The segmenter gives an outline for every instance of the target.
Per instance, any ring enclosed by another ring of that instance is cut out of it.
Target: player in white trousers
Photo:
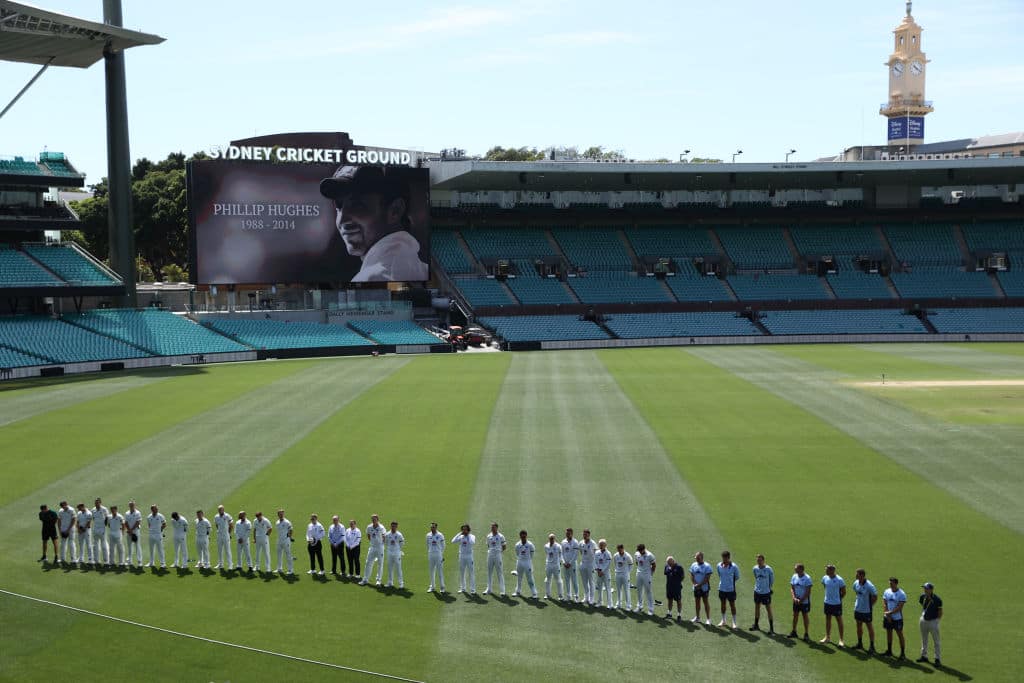
[[[556,542],[554,534],[549,534],[548,541],[544,546],[545,556],[545,599],[549,600],[552,599],[551,592],[551,583],[554,582],[557,593],[557,598],[562,601],[563,595],[561,578],[562,560],[562,546]]]
[[[196,552],[197,554],[196,568],[206,569],[210,569],[210,559],[209,540],[212,530],[212,526],[208,518],[206,518],[202,509],[196,511],[196,519],[194,519]]]
[[[187,541],[188,523],[186,518],[175,511],[173,511],[171,515],[173,550],[174,553],[171,568],[180,568],[184,569],[188,567],[189,560],[187,548]]]
[[[107,520],[107,532],[108,558],[110,566],[126,566],[125,556],[123,542],[123,531],[125,527],[125,521],[123,515],[119,514],[118,510],[118,506],[114,505],[110,507],[110,514]]]
[[[577,562],[579,554],[579,541],[574,538],[574,532],[572,528],[567,528],[565,537],[561,543],[562,551],[562,573],[566,599],[570,601],[579,601],[580,597],[579,584],[577,572]]]
[[[76,558],[75,545],[75,533],[76,511],[65,501],[61,501],[58,513],[58,532],[60,536],[60,550],[59,559],[62,564],[69,564],[74,562]]]
[[[92,557],[91,548],[89,541],[89,528],[91,525],[92,515],[82,502],[77,505],[76,522],[76,533],[77,549],[76,564],[80,565],[91,561]]]
[[[612,561],[614,566],[615,578],[616,603],[614,608],[619,609],[622,607],[623,596],[625,600],[625,608],[627,611],[632,609],[630,584],[630,575],[633,563],[633,557],[624,551],[624,544],[618,544],[616,552],[613,556]]]
[[[611,588],[612,554],[607,548],[607,541],[601,538],[598,543],[598,549],[595,554],[594,561],[596,576],[596,589],[595,604],[599,606],[603,604],[608,609],[612,609]]]
[[[127,556],[126,560],[128,565],[141,567],[143,560],[141,541],[142,532],[141,527],[143,516],[141,510],[138,509],[134,500],[130,500],[128,504],[128,510],[124,513],[125,523],[125,540],[127,547]]]
[[[108,563],[108,555],[106,543],[106,522],[109,515],[109,510],[103,505],[100,498],[96,498],[94,508],[89,511],[92,513],[92,521],[90,539],[90,543],[92,551],[92,562],[97,567]]]
[[[226,513],[223,505],[219,505],[217,514],[214,518],[214,525],[216,528],[216,537],[218,556],[218,563],[213,569],[222,569],[226,571],[230,571],[232,567],[232,533],[234,529],[234,523],[232,517]]]
[[[535,600],[538,596],[533,575],[533,557],[535,553],[535,546],[528,538],[526,529],[519,531],[520,541],[516,543],[514,550],[517,560],[516,570],[517,580],[517,584],[513,596],[518,596],[522,594],[522,584],[524,576]]]
[[[277,521],[275,524],[275,530],[277,534],[277,540],[276,547],[278,560],[277,565],[277,569],[278,573],[282,573],[284,564],[287,563],[287,572],[290,576],[294,573],[293,536],[293,525],[285,516],[285,511],[282,509],[277,509]]]
[[[163,538],[163,532],[166,527],[166,520],[162,513],[159,513],[157,505],[151,505],[151,514],[146,518],[149,547],[149,562],[144,566],[149,567],[155,567],[156,558],[159,558],[161,568],[166,568]]]
[[[237,520],[234,525],[234,532],[237,548],[236,564],[235,569],[242,571],[244,567],[247,571],[252,572],[253,568],[250,540],[252,533],[252,522],[248,520],[245,511],[240,511]]]
[[[590,605],[594,605],[594,582],[595,556],[599,546],[591,537],[590,529],[584,529],[583,538],[579,544],[580,601]]]
[[[254,564],[259,571],[270,573],[271,569],[270,539],[273,529],[271,522],[263,516],[261,511],[257,511],[253,523],[255,554],[255,560]],[[261,560],[262,558],[265,569],[260,569]]]
[[[385,529],[379,522],[379,515],[375,514],[371,516],[371,523],[366,529],[366,536],[369,546],[364,567],[364,573],[359,585],[365,585],[369,582],[369,578],[372,573],[374,564],[377,563],[377,572],[376,585],[380,586],[383,573],[384,557],[384,539]]]
[[[390,531],[385,534],[385,541],[387,565],[387,578],[386,587],[392,588],[397,583],[399,588],[404,588],[404,580],[402,570],[402,557],[404,554],[404,546],[405,542],[404,535],[398,531],[398,524],[395,520],[390,522]]]
[[[459,534],[452,539],[450,543],[459,545],[459,592],[464,593],[468,589],[471,594],[476,594],[475,581],[475,566],[473,553],[476,540],[468,524],[463,524]]]
[[[426,535],[426,546],[428,562],[429,586],[427,591],[432,593],[437,585],[441,593],[445,593],[446,591],[443,567],[446,538],[439,530],[436,522],[431,522],[430,530]]]
[[[652,578],[656,563],[655,557],[647,551],[644,544],[638,544],[634,560],[636,565],[636,582],[638,595],[636,609],[637,613],[642,611],[646,597],[648,616],[654,616],[654,602],[652,590]]]
[[[484,592],[485,595],[493,592],[493,583],[492,574],[497,573],[500,595],[504,597],[506,592],[503,568],[503,553],[507,548],[506,538],[499,532],[497,523],[492,523],[490,533],[486,536],[487,558],[487,587]]]

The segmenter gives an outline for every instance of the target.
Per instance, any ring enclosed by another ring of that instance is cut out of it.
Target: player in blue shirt
[[[842,648],[845,646],[844,639],[844,625],[842,617],[842,602],[846,594],[846,584],[842,577],[837,575],[835,565],[829,563],[826,567],[826,576],[822,577],[821,582],[824,588],[824,610],[826,622],[826,633],[820,642],[825,644],[830,641],[832,617],[836,618],[839,634],[838,647]]]
[[[709,599],[710,579],[714,569],[711,564],[704,561],[704,554],[698,550],[694,557],[695,561],[691,564],[690,571],[695,603],[695,616],[692,620],[693,623],[699,623],[701,602],[703,601],[707,626],[711,626]]]
[[[878,598],[878,592],[872,582],[866,579],[866,571],[859,567],[856,571],[856,579],[853,584],[853,589],[856,595],[854,609],[854,615],[857,628],[858,642],[854,649],[863,649],[862,638],[864,624],[866,624],[870,641],[869,652],[874,653],[875,649],[874,645],[875,635],[872,620],[872,609]]]
[[[804,634],[803,639],[809,641],[808,629],[809,625],[810,600],[813,583],[811,576],[805,573],[805,567],[801,562],[794,566],[794,573],[790,581],[790,587],[793,606],[793,614],[792,629],[788,637],[794,638],[798,637],[796,629],[799,615],[803,615]]]
[[[728,602],[731,609],[732,628],[736,630],[736,583],[739,578],[739,567],[731,561],[731,552],[726,550],[721,553],[722,560],[717,566],[717,571],[719,578],[719,596],[721,604],[721,619],[718,625],[723,628],[726,624],[726,603]]]
[[[902,612],[907,600],[906,594],[899,586],[899,580],[895,577],[889,577],[890,587],[883,592],[883,600],[886,609],[883,614],[885,628],[887,632],[887,656],[892,656],[892,635],[894,631],[898,634],[901,651],[899,659],[905,659],[905,638],[903,632],[904,621]]]
[[[771,566],[767,565],[763,554],[758,554],[756,558],[756,565],[753,570],[755,580],[754,587],[755,617],[754,623],[749,630],[754,631],[759,630],[759,622],[762,604],[764,605],[768,616],[769,624],[769,633],[774,634],[773,614],[771,604],[774,581],[774,572]]]

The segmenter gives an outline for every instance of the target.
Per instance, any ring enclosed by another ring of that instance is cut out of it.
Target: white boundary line
[[[310,664],[408,683],[424,683],[418,680],[330,663],[247,646],[203,637],[128,620],[80,608],[0,589],[0,593],[11,596],[35,602],[65,609],[117,622],[176,636],[187,638],[209,643],[258,653]]]

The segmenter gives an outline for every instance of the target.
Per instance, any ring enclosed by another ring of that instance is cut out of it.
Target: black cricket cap
[[[408,185],[399,175],[398,168],[372,165],[343,165],[338,168],[331,178],[322,180],[319,187],[320,192],[324,197],[335,200],[341,200],[353,194],[367,194],[378,193],[383,195],[408,199]]]

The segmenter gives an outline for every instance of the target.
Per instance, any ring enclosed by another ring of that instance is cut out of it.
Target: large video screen
[[[405,166],[281,163],[200,160],[189,164],[189,207],[192,235],[191,278],[195,284],[347,284],[353,282],[417,282],[429,279],[430,245],[428,169]]]

